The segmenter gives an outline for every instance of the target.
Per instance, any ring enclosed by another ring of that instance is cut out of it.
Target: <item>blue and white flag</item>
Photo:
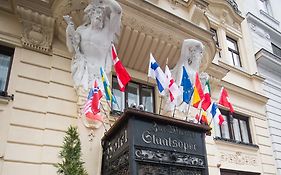
[[[191,81],[186,70],[184,66],[183,67],[181,85],[183,88],[183,101],[188,104],[190,102],[192,95],[194,91],[194,89],[192,85]]]
[[[164,91],[168,86],[168,81],[166,76],[162,69],[160,68],[158,64],[154,58],[152,54],[150,54],[150,60],[148,72],[148,77],[152,77],[150,78],[156,79],[157,84],[158,88],[159,91],[161,95],[164,95]]]

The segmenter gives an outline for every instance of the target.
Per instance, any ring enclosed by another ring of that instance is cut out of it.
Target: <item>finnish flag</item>
[[[150,77],[154,79],[156,79],[158,89],[161,95],[162,95],[166,94],[164,92],[166,91],[164,91],[168,86],[168,81],[166,76],[162,69],[160,68],[158,64],[154,58],[152,54],[150,54],[150,61],[148,71],[148,77]]]

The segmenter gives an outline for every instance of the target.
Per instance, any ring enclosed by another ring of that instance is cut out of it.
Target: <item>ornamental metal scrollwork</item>
[[[147,160],[157,162],[163,162],[176,164],[180,164],[199,167],[204,167],[205,165],[204,159],[198,156],[186,154],[174,152],[165,151],[157,150],[153,150],[141,149],[137,148],[135,152],[135,155],[138,160]]]
[[[129,174],[128,165],[129,167],[129,154],[127,150],[126,152],[125,152],[119,156],[115,157],[114,160],[109,163],[108,162],[105,168],[109,173],[109,175],[125,175]]]
[[[183,168],[176,167],[163,165],[161,166],[152,165],[144,164],[140,164],[138,168],[138,174],[141,175],[202,175],[202,171],[198,170],[194,170]]]

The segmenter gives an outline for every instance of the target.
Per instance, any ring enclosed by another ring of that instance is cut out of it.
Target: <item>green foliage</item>
[[[64,138],[62,149],[59,154],[59,158],[63,161],[60,163],[58,163],[54,166],[58,168],[57,173],[60,175],[87,175],[87,173],[84,167],[83,166],[84,162],[82,162],[81,157],[81,145],[78,132],[76,127],[70,126],[68,129]]]

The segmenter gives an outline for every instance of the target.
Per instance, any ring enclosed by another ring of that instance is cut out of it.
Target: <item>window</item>
[[[118,104],[113,103],[112,106],[113,111],[122,111],[126,108],[132,106],[130,105],[135,104],[137,105],[135,106],[144,105],[144,110],[149,112],[153,112],[155,111],[154,102],[154,87],[139,83],[133,82],[129,82],[126,88],[126,92],[121,92],[118,85],[117,78],[113,76],[113,81],[112,85],[113,89],[113,93],[115,96]]]
[[[250,135],[249,125],[248,118],[237,114],[232,114],[231,116],[230,112],[222,110],[221,111],[221,112],[225,120],[225,121],[221,126],[217,126],[216,129],[216,137],[237,142],[245,143],[247,144],[252,143],[252,141]]]
[[[277,56],[281,57],[281,48],[272,43],[271,42],[273,54],[277,55]]]
[[[210,30],[213,34],[213,38],[215,42],[217,47],[219,48],[219,43],[218,39],[217,32],[215,29],[211,28]],[[221,57],[221,52],[219,52],[219,57]]]
[[[258,173],[244,172],[239,171],[227,170],[221,170],[221,175],[261,175]]]
[[[272,13],[269,0],[258,0],[259,6],[262,11],[267,13],[268,15],[272,16]]]
[[[242,67],[239,54],[238,46],[236,41],[235,40],[228,37],[227,38],[227,42],[229,57],[230,58],[230,62],[232,65]]]
[[[7,90],[8,86],[9,78],[12,62],[12,57],[14,53],[14,49],[9,48],[4,46],[0,46],[0,95],[3,96],[7,96]]]

